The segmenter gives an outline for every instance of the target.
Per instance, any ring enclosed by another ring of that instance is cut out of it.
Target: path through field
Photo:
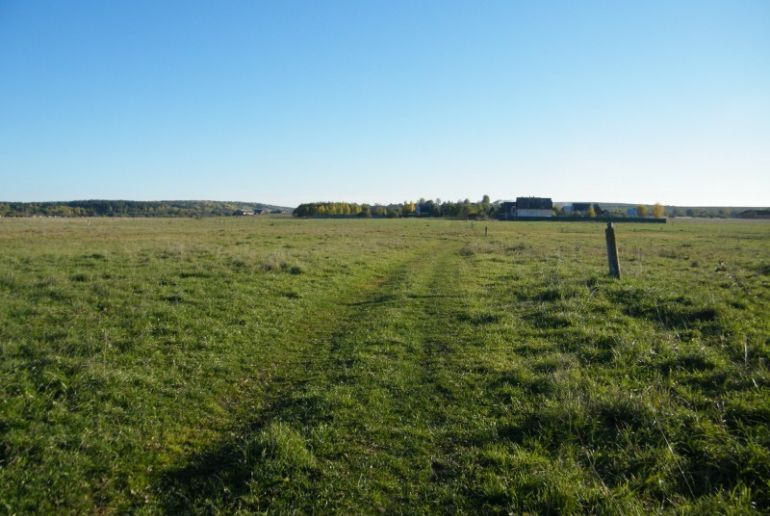
[[[279,499],[293,509],[317,507],[320,500],[334,508],[357,507],[365,499],[375,509],[394,510],[417,502],[446,509],[455,508],[454,491],[446,486],[453,482],[464,442],[490,422],[484,422],[486,399],[476,383],[472,356],[479,336],[459,324],[472,301],[463,285],[466,267],[458,257],[459,244],[443,242],[415,249],[385,272],[357,288],[356,296],[338,305],[341,313],[319,315],[336,319],[326,333],[311,340],[294,363],[282,364],[282,370],[269,389],[268,401],[238,438],[248,443],[256,435],[269,435],[276,443],[258,445],[236,459],[252,463],[245,468],[256,477],[232,476],[233,465],[221,457],[233,452],[218,449],[191,468],[175,473],[175,488],[183,490],[175,500],[184,506],[198,498],[205,500],[225,493],[248,498],[256,507],[269,508]],[[316,445],[311,455],[298,438],[295,444],[284,442],[300,435],[312,436]],[[239,445],[228,441],[225,448]]]

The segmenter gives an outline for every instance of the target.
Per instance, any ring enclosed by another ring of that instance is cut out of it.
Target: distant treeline
[[[472,202],[468,200],[453,202],[421,199],[417,202],[408,201],[400,204],[377,205],[337,202],[321,202],[300,204],[293,212],[294,216],[301,217],[385,217],[390,218],[415,216],[464,218],[487,218],[495,216],[497,205],[491,203],[487,195],[480,202]]]
[[[738,215],[742,218],[753,219],[770,219],[770,209],[751,209],[749,210],[745,210]]]
[[[20,203],[16,202],[0,202],[0,217],[191,217],[232,216],[271,213],[292,213],[290,208],[254,203],[219,201],[139,201],[117,200],[83,200],[85,201]],[[409,201],[399,204],[377,205],[337,202],[319,202],[302,204],[292,211],[296,217],[380,217],[385,218],[408,217],[439,217],[465,219],[503,218],[503,211],[501,202],[490,202],[488,195],[475,203],[467,199],[456,202],[424,199],[414,202]],[[770,218],[770,208],[693,207],[665,206],[663,216],[675,217],[726,218]],[[602,209],[594,213],[567,214],[557,202],[554,211],[554,217],[605,217],[620,218],[637,215],[645,216],[650,215],[658,216],[656,206],[603,204]],[[629,214],[630,207],[635,211],[634,215]]]
[[[0,217],[23,217],[38,216],[61,217],[87,217],[91,216],[106,217],[192,217],[223,216],[251,214],[255,211],[289,213],[289,209],[280,207],[253,203],[210,201],[134,201],[112,200],[87,200],[83,201],[22,203],[0,203]]]
[[[481,201],[473,202],[468,199],[456,202],[420,199],[416,202],[408,201],[397,204],[382,205],[376,204],[336,202],[318,202],[301,204],[292,212],[295,217],[377,217],[386,218],[409,217],[438,217],[470,219],[505,218],[501,202],[490,202],[489,196],[485,196]],[[607,204],[600,210],[598,204],[592,204],[598,209],[590,208],[587,212],[578,213],[565,211],[559,202],[553,208],[553,218],[611,218],[611,219],[644,217],[753,218],[770,218],[770,210],[764,209],[720,207],[684,207],[652,205]]]
[[[689,208],[674,206],[669,206],[666,209],[670,217],[693,217],[714,219],[717,218],[721,219],[734,218],[748,219],[759,218],[770,218],[770,210],[738,208],[713,208],[709,207],[703,208]]]

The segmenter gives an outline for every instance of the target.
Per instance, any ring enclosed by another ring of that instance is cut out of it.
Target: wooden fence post
[[[488,235],[488,228],[489,227],[485,226],[485,237],[489,236]]]
[[[612,222],[608,222],[605,232],[610,275],[615,278],[620,278],[621,274],[620,269],[617,246],[615,236],[614,228]]]

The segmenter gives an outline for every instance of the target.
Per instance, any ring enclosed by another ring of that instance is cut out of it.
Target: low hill
[[[61,217],[101,216],[112,217],[197,217],[251,214],[258,210],[267,213],[291,214],[292,208],[259,203],[220,201],[191,200],[179,201],[140,201],[118,200],[82,200],[78,201],[54,202],[0,202],[0,217],[50,216]]]

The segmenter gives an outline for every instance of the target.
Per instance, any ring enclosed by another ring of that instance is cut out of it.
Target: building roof
[[[516,201],[516,205],[517,209],[540,209],[549,210],[553,208],[553,203],[551,198],[527,197],[517,197]]]

